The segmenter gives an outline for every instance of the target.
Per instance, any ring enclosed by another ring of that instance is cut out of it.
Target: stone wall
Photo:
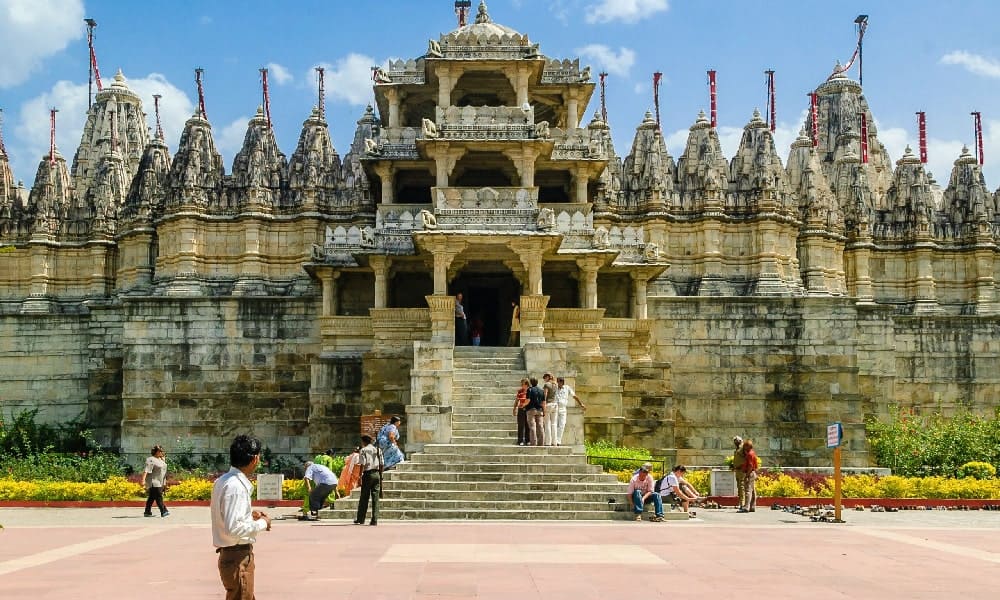
[[[128,298],[124,300],[125,321],[123,333],[122,451],[128,455],[140,455],[154,443],[175,444],[178,438],[207,454],[225,453],[234,434],[251,432],[276,454],[303,456],[312,452],[308,428],[313,357],[317,354],[319,339],[316,299],[256,298],[194,298],[190,299]]]

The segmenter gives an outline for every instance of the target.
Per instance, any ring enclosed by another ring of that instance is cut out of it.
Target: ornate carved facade
[[[520,303],[523,356],[530,371],[560,370],[588,397],[587,435],[643,444],[693,463],[721,460],[733,429],[765,441],[763,454],[787,464],[813,462],[828,419],[848,424],[850,461],[864,464],[863,418],[898,403],[919,407],[996,406],[1000,385],[985,375],[1000,368],[997,287],[1000,190],[991,194],[976,160],[964,150],[942,191],[910,151],[893,164],[870,124],[864,161],[858,114],[875,123],[860,86],[840,73],[818,86],[817,140],[802,132],[783,165],[770,131],[754,110],[734,158],[724,157],[717,133],[703,113],[694,121],[683,153],[674,160],[651,114],[639,120],[630,153],[620,159],[600,116],[582,120],[594,89],[588,66],[546,57],[527,36],[493,22],[483,4],[474,22],[431,41],[422,57],[393,63],[375,73],[376,107],[368,107],[343,158],[334,149],[322,109],[306,118],[295,150],[287,160],[263,111],[256,112],[228,175],[204,113],[189,118],[172,157],[163,138],[147,135],[141,101],[121,74],[95,99],[71,170],[58,152],[41,160],[31,192],[16,184],[0,139],[0,393],[6,406],[42,406],[53,419],[85,411],[110,443],[135,453],[167,434],[192,434],[201,448],[217,452],[230,431],[253,424],[277,452],[296,454],[350,444],[359,414],[375,409],[408,413],[409,447],[450,439],[454,293],[464,292],[468,314],[484,321],[484,344],[505,344],[512,301]]]

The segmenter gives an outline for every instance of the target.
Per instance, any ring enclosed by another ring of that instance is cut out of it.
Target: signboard
[[[368,435],[375,441],[379,432],[383,426],[389,422],[389,417],[381,414],[380,410],[371,415],[362,415],[360,418],[360,431],[361,435]]]
[[[730,470],[717,469],[713,469],[710,474],[710,495],[717,497],[728,497],[737,496],[737,491],[734,472]]]
[[[282,500],[282,487],[284,478],[284,474],[259,474],[257,477],[257,500]]]
[[[842,424],[838,422],[827,426],[827,448],[834,448],[839,447],[843,436]]]

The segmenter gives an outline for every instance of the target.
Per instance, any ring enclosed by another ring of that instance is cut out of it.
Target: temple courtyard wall
[[[922,411],[993,410],[1000,405],[1000,318],[977,316],[902,316],[884,307],[858,305],[844,298],[724,298],[650,297],[648,347],[639,350],[604,330],[596,347],[592,337],[568,335],[566,325],[573,309],[551,310],[545,324],[565,360],[550,367],[567,374],[588,406],[585,423],[586,436],[645,446],[674,460],[692,464],[718,464],[725,458],[733,434],[754,438],[767,465],[826,465],[825,425],[840,420],[845,426],[845,461],[854,467],[869,464],[863,424],[869,415],[888,416],[893,405]],[[39,420],[58,423],[82,417],[92,424],[98,441],[137,459],[154,443],[189,446],[208,455],[224,453],[234,433],[253,430],[275,455],[299,457],[330,447],[347,449],[357,437],[358,416],[376,411],[407,414],[414,366],[413,341],[430,334],[425,309],[383,309],[371,335],[392,338],[381,344],[369,339],[324,350],[320,299],[308,297],[189,298],[125,297],[112,303],[85,304],[73,314],[22,315],[5,309],[0,316],[0,406],[5,417],[24,409],[39,409]],[[578,312],[594,323],[602,323],[598,312]]]

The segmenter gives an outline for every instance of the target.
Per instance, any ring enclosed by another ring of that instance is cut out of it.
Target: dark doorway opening
[[[463,303],[471,332],[479,325],[482,333],[480,346],[506,346],[509,336],[512,310],[511,301],[519,301],[520,293],[520,283],[508,272],[506,273],[490,273],[464,272],[453,280],[451,286],[451,294],[462,292],[464,297]]]

